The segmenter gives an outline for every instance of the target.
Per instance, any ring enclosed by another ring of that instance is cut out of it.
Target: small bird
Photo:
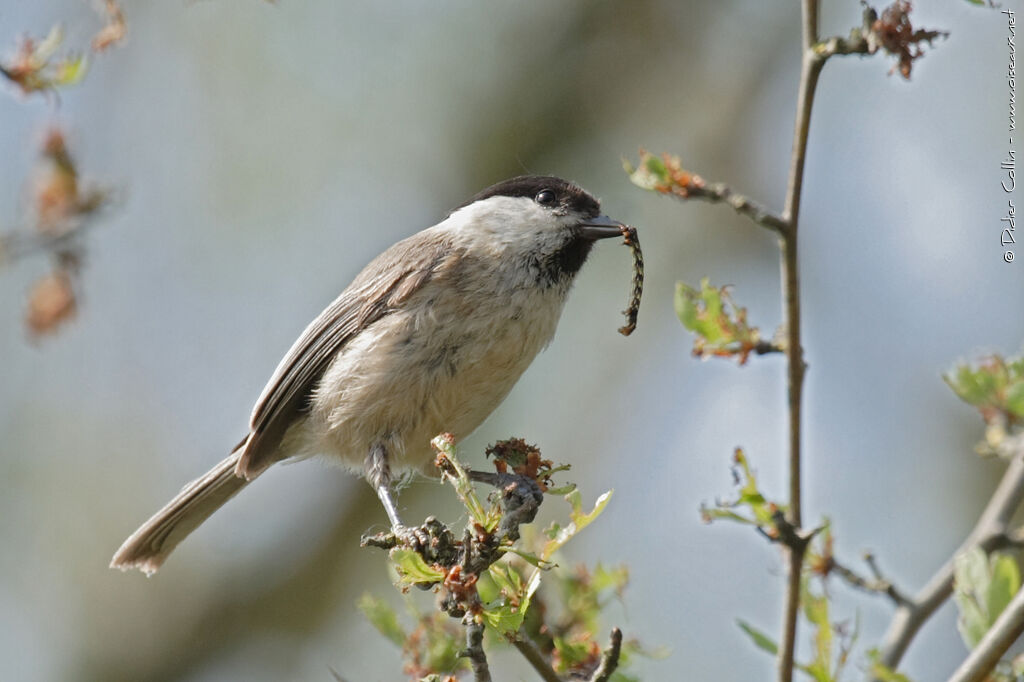
[[[366,477],[380,498],[394,530],[402,528],[391,493],[395,472],[412,469],[427,472],[434,458],[430,442],[441,431],[462,438],[468,436],[499,405],[540,350],[551,341],[571,284],[597,240],[622,236],[623,225],[601,214],[599,201],[578,186],[557,177],[532,175],[512,178],[483,190],[436,225],[394,244],[363,269],[352,283],[307,327],[277,367],[252,410],[249,432],[226,459],[189,485],[127,539],[113,557],[111,567],[155,573],[176,545],[240,490],[274,464],[287,459],[323,455]]]

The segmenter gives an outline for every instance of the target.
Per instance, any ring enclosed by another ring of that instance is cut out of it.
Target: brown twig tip
[[[590,682],[608,682],[618,666],[621,653],[622,639],[622,631],[618,628],[614,628],[611,632],[610,641],[609,645],[602,654],[600,665],[591,678]]]
[[[910,22],[909,15],[913,8],[910,0],[897,0],[879,14],[873,7],[865,6],[863,25],[852,30],[848,38],[832,37],[814,46],[814,54],[823,60],[835,55],[847,55],[851,54],[872,55],[881,50],[897,58],[897,64],[890,70],[890,74],[897,70],[905,80],[910,78],[913,62],[924,55],[922,44],[927,43],[930,47],[935,39],[948,37],[948,31],[915,29]]]

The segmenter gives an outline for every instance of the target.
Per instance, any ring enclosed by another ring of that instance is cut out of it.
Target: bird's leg
[[[366,477],[375,490],[389,518],[394,533],[399,536],[404,527],[399,518],[392,494],[391,485],[392,479],[390,467],[387,458],[387,452],[385,447],[378,443],[372,447],[366,459]]]

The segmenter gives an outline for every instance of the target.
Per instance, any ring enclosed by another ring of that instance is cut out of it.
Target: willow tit
[[[521,176],[493,185],[454,210],[441,222],[393,245],[366,266],[350,285],[305,330],[279,364],[252,411],[249,432],[228,457],[184,489],[126,540],[112,559],[111,567],[155,572],[178,543],[235,494],[275,462],[321,454],[365,476],[378,493],[394,528],[401,527],[390,492],[394,471],[428,469],[434,460],[430,440],[441,431],[467,437],[502,401],[539,351],[551,341],[570,287],[596,240],[621,236],[621,224],[601,214],[598,200],[576,185],[554,176]]]

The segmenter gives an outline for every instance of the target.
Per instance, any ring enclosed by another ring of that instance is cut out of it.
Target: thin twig
[[[923,588],[907,603],[898,608],[893,617],[882,643],[880,661],[889,668],[895,670],[913,639],[924,624],[945,601],[952,594],[955,556],[975,547],[980,547],[987,552],[999,548],[1013,545],[1021,540],[1020,531],[1012,532],[1008,530],[1011,518],[1024,499],[1024,448],[1021,448],[1010,461],[1006,471],[975,526],[953,556],[937,571]]]
[[[747,196],[737,193],[724,183],[715,183],[707,186],[690,185],[687,189],[687,198],[700,199],[713,203],[724,203],[733,208],[738,214],[748,217],[754,222],[784,236],[788,227],[787,222]]]
[[[818,40],[818,0],[802,0],[802,60],[791,161],[783,215],[788,227],[781,239],[781,276],[783,292],[788,379],[789,429],[789,510],[786,518],[798,529],[802,524],[801,501],[801,412],[803,381],[805,369],[801,336],[798,242],[799,215],[812,109],[817,82],[824,62],[813,50]],[[799,608],[800,586],[805,546],[789,548],[787,584],[782,633],[778,657],[778,681],[791,682],[794,670],[794,656]]]
[[[989,674],[1014,642],[1024,633],[1024,590],[1019,590],[981,640],[949,679],[949,682],[980,682],[987,679]]]
[[[545,682],[563,682],[551,667],[539,650],[533,644],[521,631],[519,637],[512,642],[515,647],[526,659]]]
[[[469,659],[475,682],[492,682],[489,668],[483,646],[484,625],[471,614],[467,614],[464,620],[466,628],[466,638],[467,648],[460,654]]]
[[[873,555],[868,554],[864,557],[873,574],[873,579],[866,578],[833,558],[830,567],[830,573],[836,574],[852,587],[864,591],[888,596],[897,607],[910,603],[909,598],[896,588],[892,582],[882,576],[875,563]]]
[[[591,678],[589,682],[608,682],[618,666],[621,651],[622,637],[622,631],[618,628],[614,628],[611,633],[610,643],[608,648],[604,650],[600,665]]]

